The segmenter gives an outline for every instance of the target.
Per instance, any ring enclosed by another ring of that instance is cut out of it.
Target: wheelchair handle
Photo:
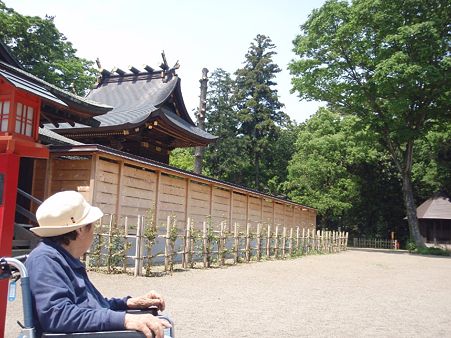
[[[24,325],[25,329],[33,328],[33,318],[31,296],[30,283],[29,279],[28,272],[25,266],[19,259],[6,257],[2,259],[4,259],[11,266],[15,267],[19,271],[21,278],[22,299],[24,319]]]

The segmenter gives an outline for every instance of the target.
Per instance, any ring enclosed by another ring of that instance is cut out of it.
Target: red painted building
[[[56,126],[63,121],[72,124],[78,122],[94,126],[98,122],[91,118],[97,115],[103,114],[112,109],[107,105],[90,102],[82,98],[61,90],[23,70],[15,58],[0,40],[0,256],[10,256],[11,254],[16,206],[16,197],[19,184],[26,184],[31,175],[30,166],[26,163],[31,159],[44,159],[49,157],[49,149],[39,142],[39,127],[47,123],[51,123]],[[6,308],[7,280],[0,280],[0,337],[3,336]]]

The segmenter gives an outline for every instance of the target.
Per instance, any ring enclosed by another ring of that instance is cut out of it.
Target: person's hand
[[[132,309],[146,309],[152,306],[156,306],[160,311],[164,311],[165,307],[165,302],[162,296],[157,293],[154,291],[150,291],[150,292],[142,296],[129,298],[127,301],[127,308]]]
[[[142,332],[147,338],[152,338],[152,331],[156,338],[164,338],[164,329],[172,327],[170,323],[165,320],[160,319],[152,315],[148,314],[125,314],[124,327],[129,330],[134,330]]]

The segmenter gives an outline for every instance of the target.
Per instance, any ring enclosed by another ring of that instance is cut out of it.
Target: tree
[[[177,148],[170,152],[170,159],[169,161],[170,165],[187,171],[193,171],[194,169],[194,162],[193,157],[194,153],[193,148]]]
[[[350,130],[355,126],[356,118],[341,119],[339,115],[326,109],[320,109],[317,113],[301,126],[295,146],[295,152],[288,168],[288,177],[285,188],[291,198],[300,203],[315,207],[320,217],[320,226],[329,227],[334,224],[342,225],[338,221],[352,207],[354,202],[359,198],[359,190],[358,177],[350,173],[349,168],[357,161],[359,156],[363,156],[368,150],[364,150],[357,138]]]
[[[416,189],[415,190],[417,200],[421,201],[425,201],[434,193],[440,191],[451,192],[451,124],[441,124],[432,129],[422,138],[416,141],[415,145],[418,155],[414,160],[412,168],[413,181]]]
[[[449,122],[450,114],[449,57],[449,21],[451,4],[446,0],[429,1],[425,0],[392,1],[384,0],[356,0],[352,2],[329,0],[319,9],[312,12],[305,24],[301,26],[302,31],[294,41],[294,51],[300,57],[290,63],[289,68],[292,75],[293,89],[298,92],[300,98],[325,101],[337,112],[358,116],[364,125],[376,133],[379,142],[389,154],[402,180],[402,189],[410,233],[418,246],[425,246],[419,231],[412,185],[412,169],[415,142],[437,124]]]
[[[254,40],[245,56],[244,67],[236,71],[236,84],[234,98],[237,108],[239,123],[238,131],[246,150],[247,155],[250,160],[247,164],[242,174],[246,185],[258,189],[262,188],[262,166],[264,166],[263,157],[266,152],[277,139],[279,128],[285,126],[290,118],[280,110],[283,105],[278,101],[277,89],[272,88],[276,85],[274,78],[280,70],[271,58],[276,54],[275,47],[270,38],[259,34]]]
[[[93,67],[93,62],[87,60],[76,56],[76,50],[63,34],[58,31],[51,16],[47,16],[43,19],[39,17],[24,16],[9,8],[0,0],[0,37],[9,48],[19,61],[25,70],[42,79],[61,88],[78,94],[84,96],[89,88],[95,83],[97,70]]]
[[[239,184],[245,184],[241,180],[241,173],[244,167],[243,154],[244,150],[242,140],[238,135],[238,127],[239,123],[238,118],[232,97],[234,86],[234,82],[229,73],[220,68],[214,71],[211,75],[209,89],[207,95],[206,130],[212,134],[218,136],[217,141],[207,147],[204,160],[204,166],[211,175],[216,178]]]
[[[369,236],[386,238],[391,231],[396,231],[398,239],[404,235],[399,227],[404,216],[403,211],[399,206],[402,202],[402,196],[399,192],[400,182],[390,161],[374,140],[375,136],[371,131],[360,127],[360,118],[351,115],[343,116],[326,109],[321,109],[299,128],[298,137],[294,147],[295,152],[288,166],[288,177],[283,186],[290,198],[300,203],[315,207],[318,211],[318,225],[323,228],[334,229],[340,228],[349,231],[355,236]]]

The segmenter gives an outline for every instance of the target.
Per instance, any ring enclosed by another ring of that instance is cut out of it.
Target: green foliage
[[[222,69],[216,69],[212,74],[209,83],[209,89],[207,93],[207,107],[205,127],[208,132],[209,132],[219,137],[215,143],[208,146],[205,152],[204,165],[205,170],[210,173],[213,177],[232,182],[239,183],[240,174],[244,165],[243,156],[244,149],[242,141],[238,134],[238,128],[239,122],[232,99],[234,83],[229,74]]]
[[[450,252],[442,249],[441,248],[431,247],[420,247],[422,248],[418,248],[413,252],[423,255],[427,255],[446,256],[450,256]]]
[[[449,53],[449,21],[451,4],[445,0],[430,1],[424,0],[395,1],[381,0],[360,0],[352,2],[330,0],[311,14],[294,42],[294,51],[300,57],[289,65],[292,76],[293,90],[297,91],[300,98],[326,101],[334,111],[359,117],[363,125],[374,133],[379,143],[390,156],[402,180],[404,197],[410,230],[418,245],[422,245],[415,213],[412,185],[412,166],[414,155],[414,142],[441,123],[449,123],[450,113],[450,84],[448,76],[451,61]]]
[[[414,241],[410,240],[406,243],[406,249],[410,252],[408,253],[416,252],[414,251],[418,248],[417,247]]]
[[[451,124],[441,124],[431,130],[422,138],[416,141],[415,146],[418,154],[414,161],[412,169],[413,180],[415,184],[417,196],[417,200],[422,201],[426,200],[435,192],[442,190],[451,192]]]
[[[259,34],[252,43],[245,57],[244,67],[235,72],[236,78],[235,83],[234,102],[236,106],[239,123],[238,128],[238,134],[245,149],[246,162],[242,172],[243,184],[260,190],[271,177],[267,177],[269,168],[273,165],[272,160],[269,164],[266,159],[278,159],[279,157],[273,151],[272,145],[279,138],[281,128],[287,126],[289,118],[281,109],[284,105],[279,102],[274,80],[275,76],[280,70],[273,60],[275,46],[269,37]]]
[[[321,109],[299,128],[298,138],[295,144],[295,153],[288,166],[288,177],[283,187],[290,198],[298,202],[318,209],[318,225],[323,228],[336,229],[340,228],[348,230],[355,236],[378,236],[385,238],[394,230],[399,238],[407,237],[401,224],[405,215],[402,206],[399,176],[390,161],[377,144],[374,133],[362,127],[359,118],[354,116],[343,116],[326,109]]]
[[[288,177],[285,188],[291,198],[297,202],[317,208],[318,212],[326,223],[338,218],[351,208],[354,202],[360,198],[358,176],[352,174],[349,170],[352,165],[359,162],[364,157],[375,156],[375,151],[363,143],[366,133],[354,133],[354,129],[357,122],[357,118],[351,117],[342,118],[337,114],[325,109],[322,109],[301,127],[295,145],[296,150],[288,168]]]
[[[170,159],[169,161],[170,165],[187,171],[193,171],[194,167],[194,152],[193,148],[177,148],[170,152]]]
[[[24,16],[7,7],[1,0],[0,3],[0,39],[4,41],[8,46],[24,68],[26,70],[38,77],[65,90],[76,93],[83,96],[92,86],[95,82],[97,70],[93,67],[93,62],[87,60],[76,56],[76,50],[63,34],[59,32],[54,23],[53,17],[47,16],[43,19],[39,17]]]

